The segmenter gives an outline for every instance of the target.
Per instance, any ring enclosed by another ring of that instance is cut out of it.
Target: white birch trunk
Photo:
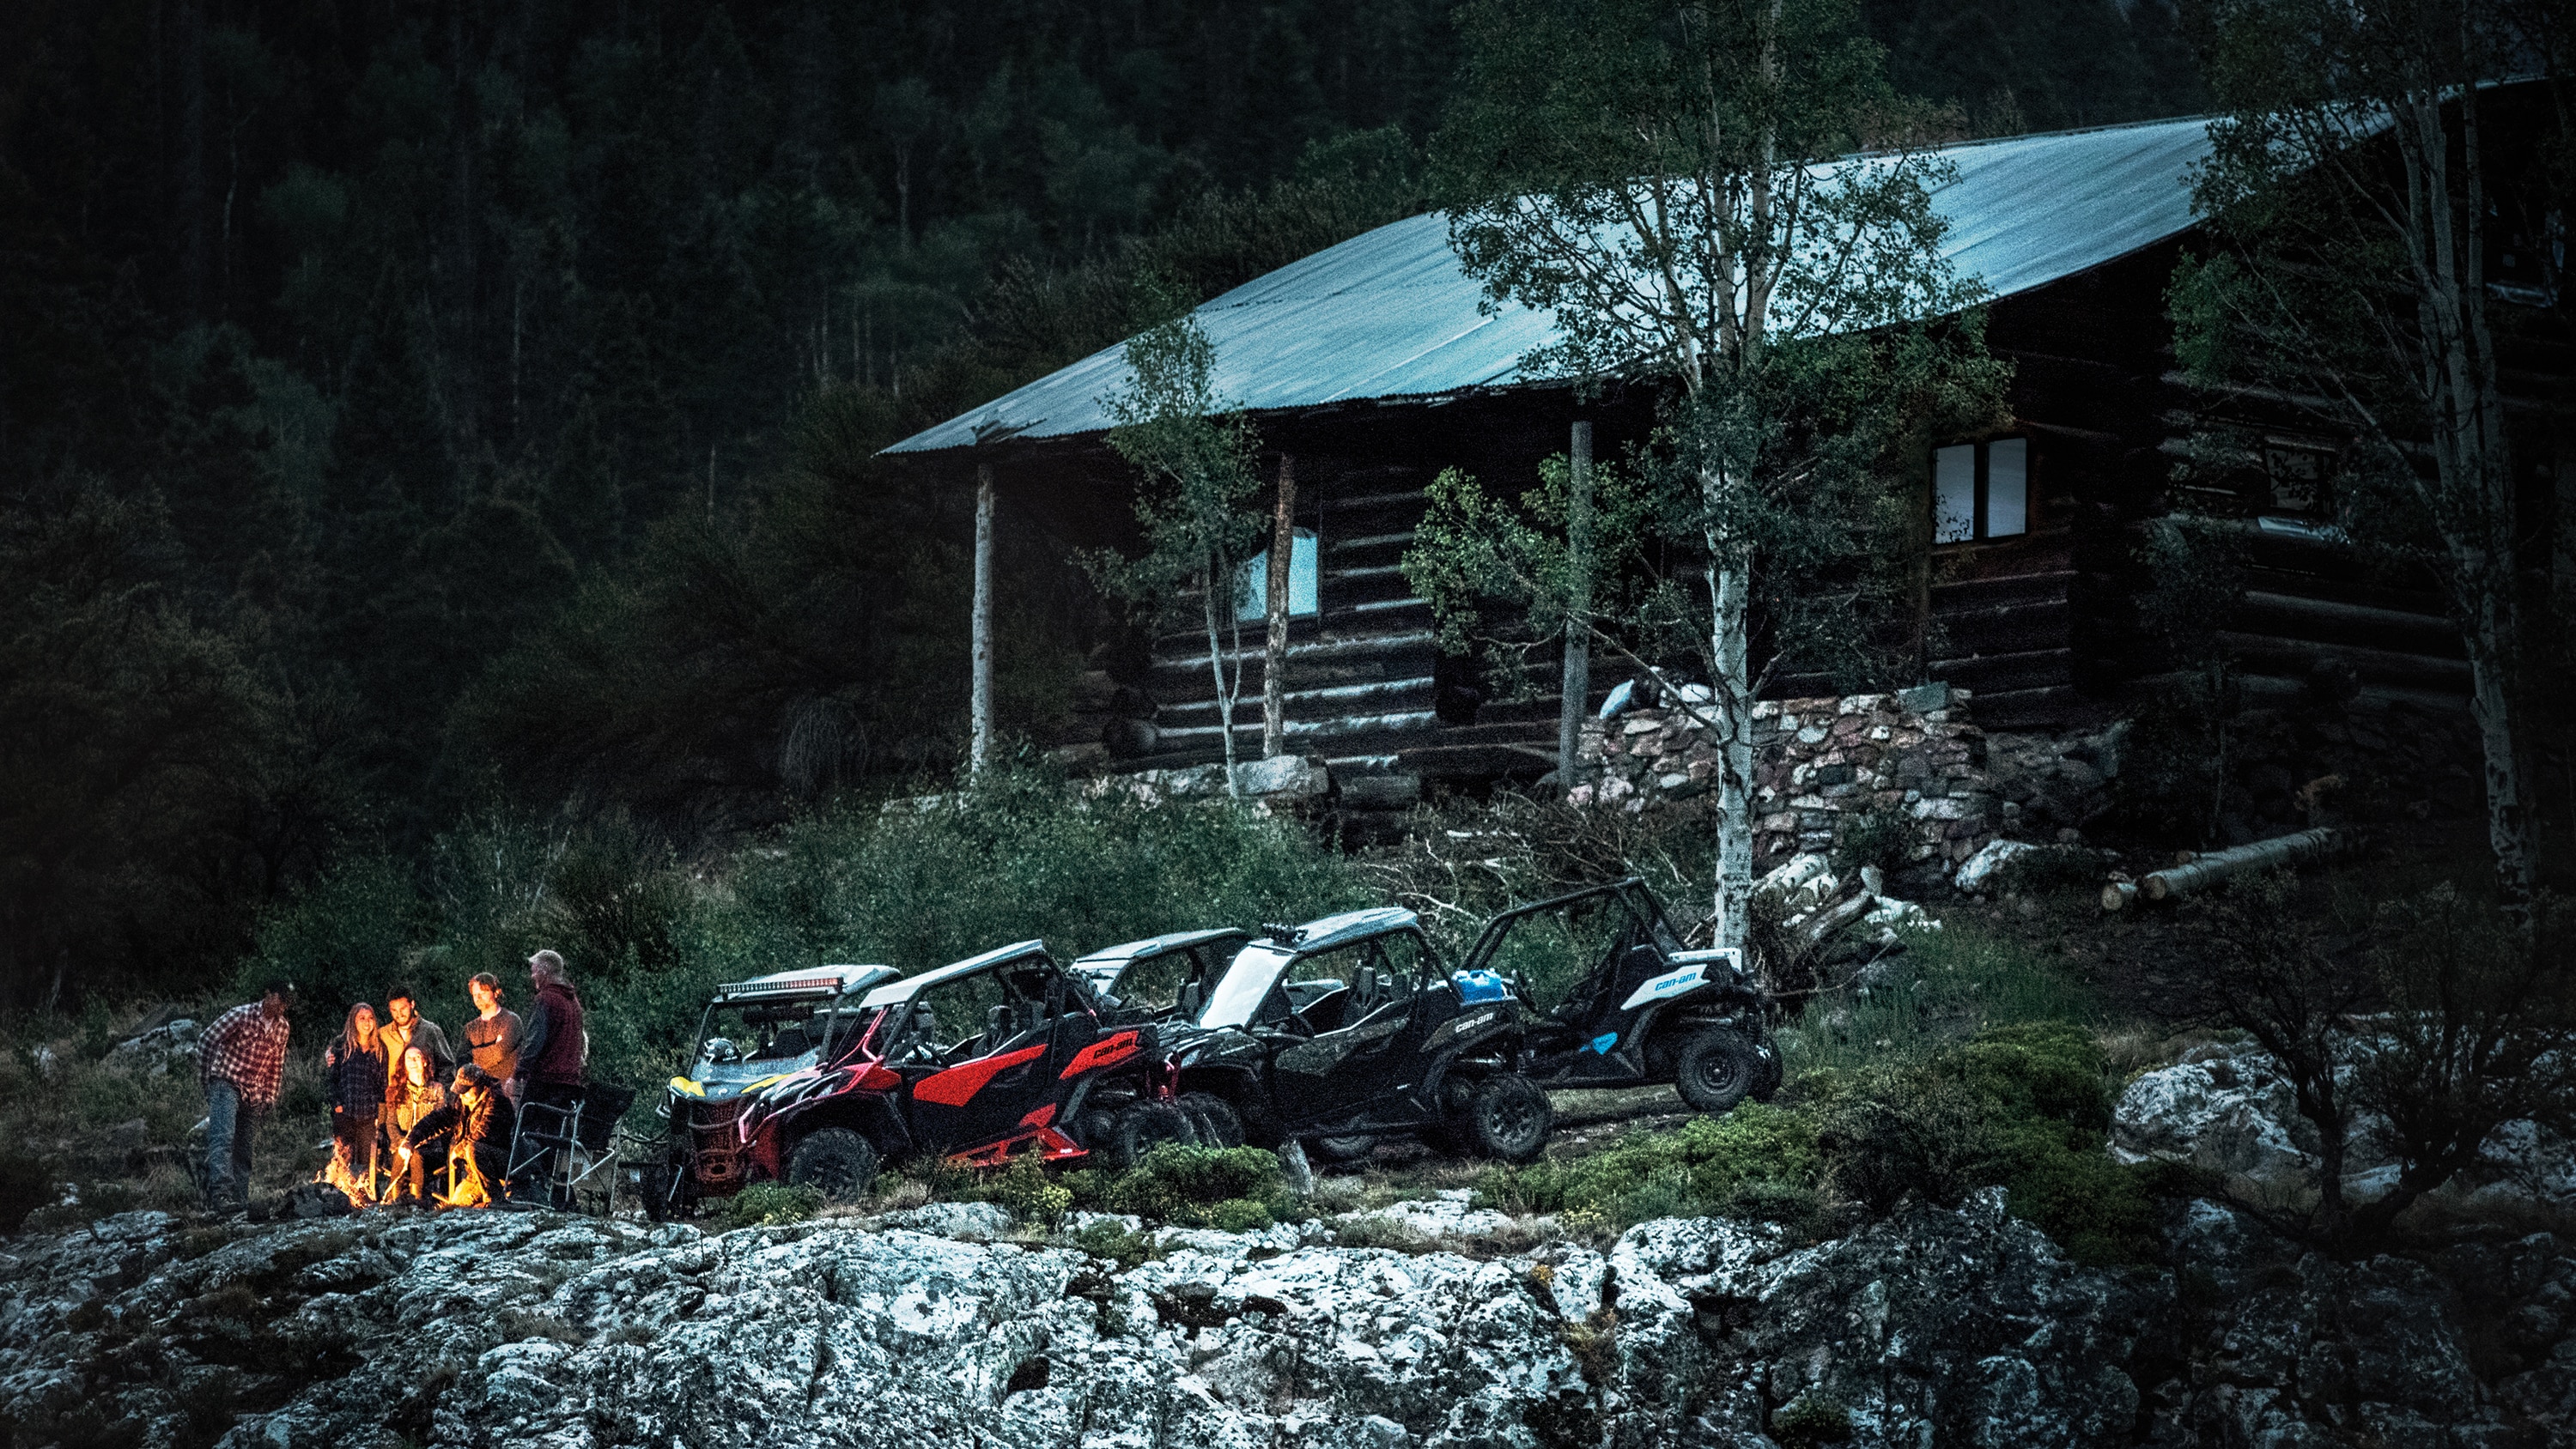
[[[992,599],[994,491],[991,464],[980,464],[978,470],[971,617],[970,721],[969,779],[982,775],[989,766],[993,733],[993,666]]]
[[[1708,585],[1712,609],[1712,706],[1718,722],[1720,793],[1713,946],[1741,948],[1746,942],[1752,885],[1751,748],[1751,686],[1749,666],[1749,577],[1742,560],[1713,523],[1706,531]],[[1702,469],[1703,506],[1710,520],[1723,518],[1727,481],[1717,469]]]
[[[1295,468],[1293,456],[1281,456],[1267,573],[1265,671],[1262,685],[1264,723],[1262,753],[1265,760],[1281,754],[1285,748],[1284,685],[1289,638],[1294,535]]]
[[[1224,595],[1227,608],[1232,606],[1230,583],[1218,556],[1210,553],[1207,584],[1203,592],[1203,609],[1212,673],[1228,795],[1239,798],[1233,718],[1237,695],[1227,687],[1221,638],[1220,596]]]
[[[1590,550],[1593,424],[1580,420],[1571,425],[1568,530],[1568,544],[1573,591],[1565,622],[1558,751],[1558,790],[1569,790],[1578,783],[1581,732],[1588,706],[1590,621]]]

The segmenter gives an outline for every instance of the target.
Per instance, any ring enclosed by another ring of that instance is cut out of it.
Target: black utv
[[[1237,927],[1172,933],[1104,948],[1074,960],[1068,969],[1085,983],[1105,1017],[1124,1021],[1156,1021],[1178,1014],[1183,997],[1194,990],[1200,1000],[1253,934]]]
[[[1491,973],[1446,970],[1411,911],[1385,907],[1333,916],[1298,927],[1274,927],[1242,948],[1202,994],[1192,982],[1180,986],[1180,1010],[1162,1029],[1179,1069],[1183,1109],[1219,1124],[1216,1135],[1270,1144],[1296,1140],[1330,1161],[1361,1155],[1381,1136],[1415,1135],[1513,1162],[1535,1159],[1546,1143],[1553,1115],[1545,1094],[1516,1069],[1529,1021],[1520,1001]]]
[[[1734,948],[1686,950],[1651,891],[1635,877],[1508,910],[1488,922],[1465,957],[1468,968],[1503,976],[1526,994],[1532,982],[1544,996],[1564,988],[1560,1003],[1531,1023],[1517,1068],[1549,1089],[1621,1087],[1673,1083],[1690,1107],[1720,1115],[1748,1096],[1767,1101],[1781,1083],[1782,1062],[1768,1030],[1770,1003]]]

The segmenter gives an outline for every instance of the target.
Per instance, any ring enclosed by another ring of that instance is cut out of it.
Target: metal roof
[[[1449,243],[1446,214],[1433,213],[1383,226],[1235,288],[1196,309],[1216,353],[1215,390],[1232,405],[1257,413],[1347,401],[1423,397],[1538,380],[1521,374],[1520,360],[1554,335],[1549,317],[1506,302],[1489,315],[1479,309],[1483,288],[1464,274]],[[1963,143],[1941,150],[1957,174],[1933,193],[1934,207],[1952,223],[1943,250],[1961,277],[1979,279],[1996,298],[2031,290],[2162,241],[2192,226],[2189,174],[2211,149],[2205,117]],[[929,452],[1015,437],[1047,437],[1103,431],[1110,425],[1100,400],[1125,385],[1123,344],[1102,350],[986,405],[894,444],[887,452]]]
[[[1123,966],[1138,959],[1199,945],[1226,938],[1250,939],[1251,933],[1240,928],[1229,927],[1172,933],[1104,948],[1081,957],[1070,964],[1077,972],[1085,967],[1107,965]]]
[[[967,975],[994,965],[1024,958],[1048,960],[1042,941],[1033,939],[993,949],[975,956],[879,987],[862,1000],[859,1007],[870,1010],[910,1000],[922,989]]]
[[[1285,943],[1271,942],[1273,949],[1305,954],[1320,952],[1358,939],[1418,925],[1416,912],[1397,907],[1379,907],[1335,914],[1307,923],[1296,931],[1293,941]]]

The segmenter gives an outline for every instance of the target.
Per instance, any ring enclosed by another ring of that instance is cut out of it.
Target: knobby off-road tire
[[[1515,1072],[1501,1072],[1479,1083],[1470,1096],[1465,1127],[1477,1153],[1507,1162],[1522,1163],[1536,1159],[1544,1149],[1553,1125],[1553,1109],[1545,1093],[1527,1078]]]
[[[844,1203],[863,1197],[872,1186],[879,1170],[879,1156],[872,1144],[858,1132],[845,1128],[830,1127],[816,1130],[801,1140],[790,1154],[786,1176],[790,1186],[810,1186],[822,1192],[827,1202]]]
[[[1676,1064],[1676,1087],[1687,1104],[1699,1112],[1723,1116],[1754,1090],[1766,1069],[1760,1055],[1743,1035],[1723,1027],[1701,1031],[1684,1042]]]
[[[1177,1104],[1190,1119],[1202,1146],[1231,1149],[1243,1146],[1246,1140],[1245,1124],[1239,1111],[1225,1098],[1209,1092],[1183,1093]]]
[[[1361,1134],[1344,1135],[1312,1138],[1313,1156],[1332,1163],[1347,1162],[1367,1157],[1373,1153],[1376,1143],[1375,1136]]]
[[[1161,1102],[1139,1102],[1120,1111],[1114,1119],[1101,1151],[1109,1167],[1122,1170],[1134,1166],[1155,1148],[1166,1144],[1197,1145],[1199,1136],[1188,1115],[1175,1105]]]

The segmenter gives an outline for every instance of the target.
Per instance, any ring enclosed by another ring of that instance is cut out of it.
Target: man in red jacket
[[[569,1110],[585,1093],[588,1042],[583,1010],[560,954],[547,948],[528,958],[535,1000],[524,1022],[516,1070],[520,1106]],[[510,1193],[515,1201],[550,1202],[555,1156],[552,1148],[539,1148],[525,1156],[511,1180]],[[535,1120],[522,1124],[539,1131],[555,1131],[559,1119],[541,1112]]]

